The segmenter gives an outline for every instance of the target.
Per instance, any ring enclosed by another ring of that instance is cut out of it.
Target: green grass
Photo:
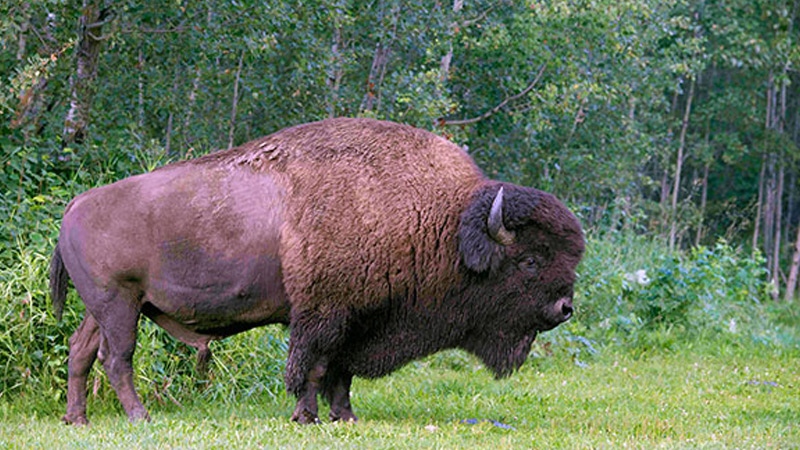
[[[388,377],[377,380],[357,380],[353,388],[353,404],[362,421],[356,424],[331,424],[303,427],[289,422],[293,401],[282,394],[253,396],[242,400],[231,399],[183,398],[180,406],[171,401],[146,398],[153,422],[129,425],[114,398],[90,398],[89,405],[91,428],[75,428],[59,423],[64,401],[47,406],[26,404],[25,398],[0,403],[0,448],[304,448],[773,448],[800,448],[800,354],[797,350],[726,344],[716,348],[705,343],[703,347],[635,356],[632,352],[606,349],[578,366],[564,353],[532,359],[513,377],[497,381],[471,357],[459,352],[445,352],[413,364]]]

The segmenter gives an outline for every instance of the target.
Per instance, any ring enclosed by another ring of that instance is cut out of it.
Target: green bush
[[[771,309],[773,305],[768,295],[764,262],[760,256],[751,257],[721,240],[712,248],[698,247],[686,253],[670,253],[662,244],[644,237],[617,237],[589,240],[588,255],[580,267],[581,278],[578,289],[579,310],[576,319],[585,326],[587,336],[607,342],[643,348],[666,348],[704,338],[777,343],[780,339]]]
[[[659,261],[654,270],[654,278],[646,284],[628,287],[625,294],[633,296],[636,305],[634,311],[646,329],[669,324],[682,327],[689,333],[728,331],[735,334],[740,325],[748,324],[763,314],[759,314],[763,302],[768,298],[765,284],[766,276],[762,260],[744,257],[721,240],[713,250],[703,247],[694,248],[687,256],[668,256]]]

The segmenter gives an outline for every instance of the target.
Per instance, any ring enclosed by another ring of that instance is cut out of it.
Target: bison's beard
[[[489,369],[495,374],[496,378],[503,378],[508,376],[521,367],[526,360],[537,334],[535,331],[521,336],[514,337],[501,335],[497,336],[493,339],[480,339],[480,342],[471,342],[469,346],[465,346],[465,349],[473,353],[480,358]]]

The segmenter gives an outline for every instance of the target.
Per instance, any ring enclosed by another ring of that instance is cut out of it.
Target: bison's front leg
[[[326,363],[320,362],[309,372],[302,388],[293,392],[298,398],[295,410],[292,415],[291,420],[303,424],[314,424],[319,423],[317,395],[320,390],[322,379],[326,370]]]
[[[291,420],[304,424],[319,423],[317,396],[323,387],[323,382],[328,368],[328,364],[338,351],[344,339],[347,321],[346,315],[333,313],[324,317],[316,313],[307,311],[303,311],[292,314],[289,352],[285,376],[287,391],[297,397],[298,401]]]
[[[352,374],[345,370],[333,369],[329,369],[328,374],[325,379],[323,385],[323,395],[330,405],[330,411],[329,416],[331,421],[355,422],[358,420],[352,409],[350,401],[350,389],[352,381]]]

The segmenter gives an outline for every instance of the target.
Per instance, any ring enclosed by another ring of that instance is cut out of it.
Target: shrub
[[[595,338],[642,347],[671,347],[679,342],[685,342],[703,337],[753,340],[761,342],[773,342],[776,336],[770,313],[764,262],[760,256],[751,257],[721,240],[712,248],[698,247],[686,253],[674,253],[643,237],[628,237],[602,241],[590,239],[586,261],[580,266],[581,278],[578,290],[580,311],[576,318],[584,323],[590,335]]]

